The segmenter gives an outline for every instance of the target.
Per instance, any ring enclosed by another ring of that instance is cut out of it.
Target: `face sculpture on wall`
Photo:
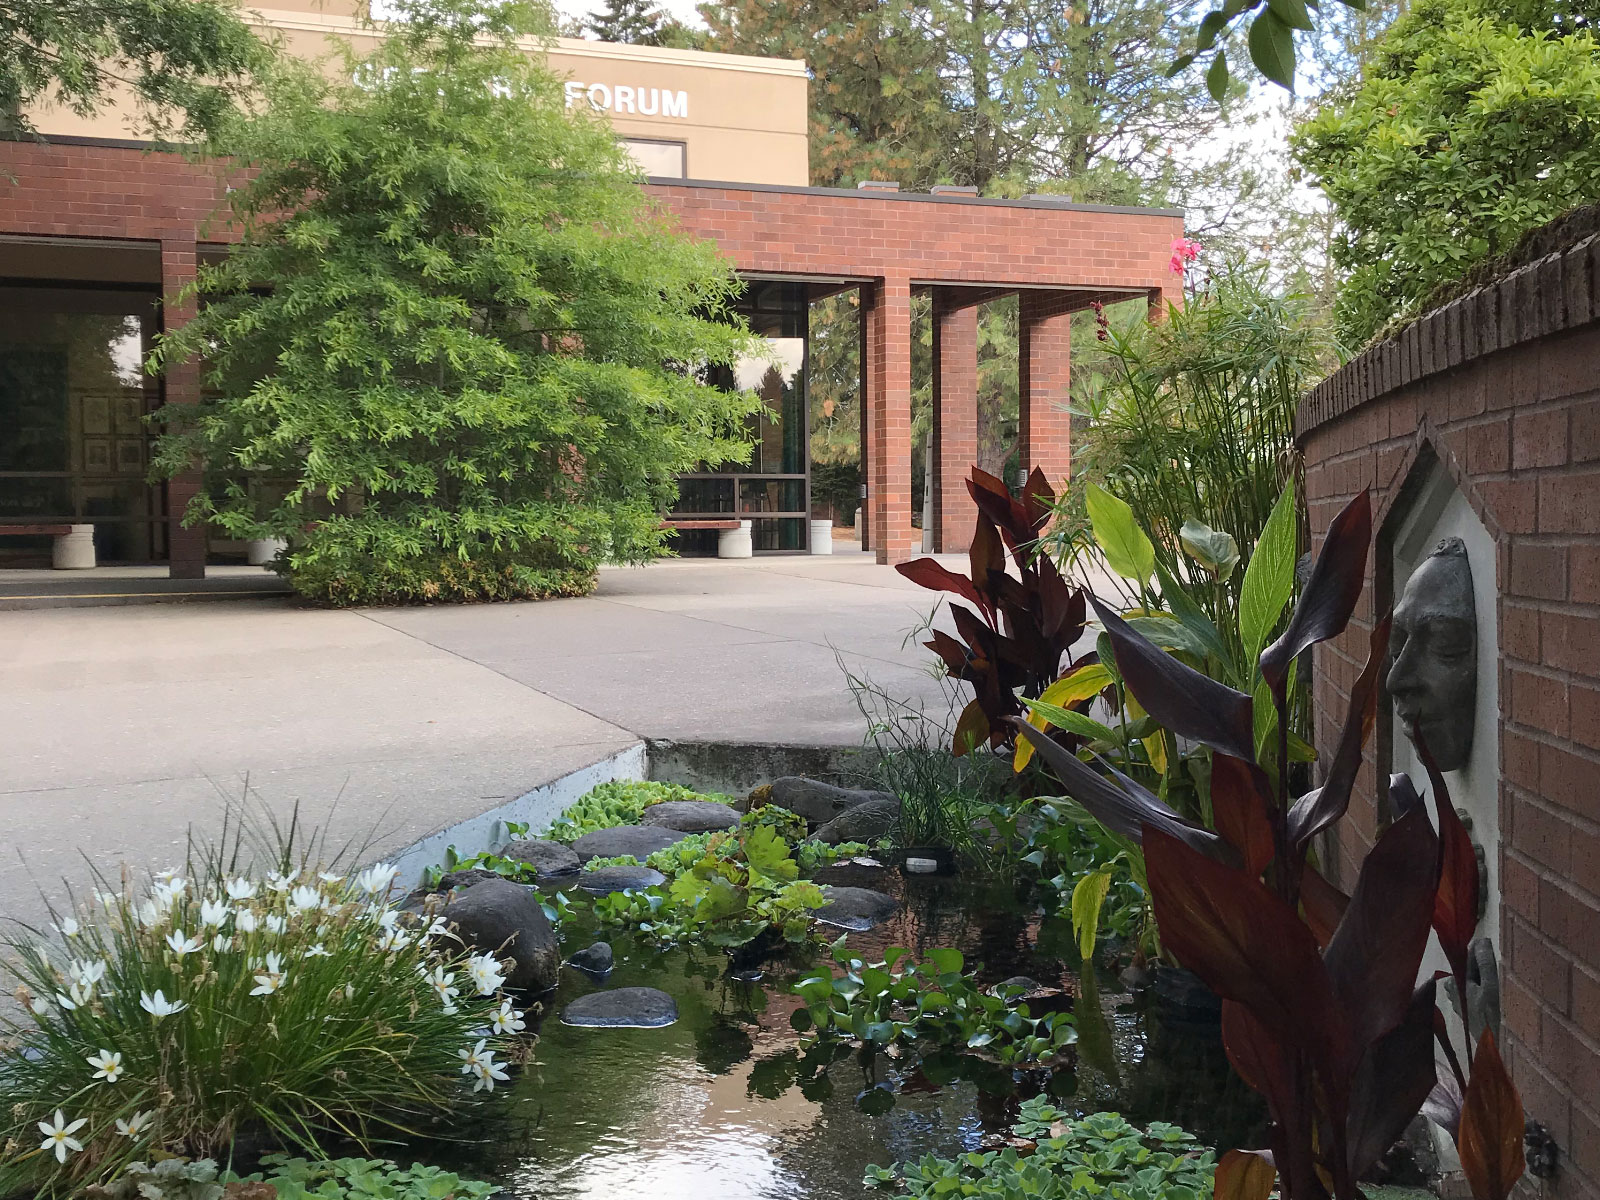
[[[1390,647],[1391,660],[1386,682],[1397,713],[1407,730],[1417,728],[1441,771],[1459,770],[1467,764],[1472,749],[1477,692],[1477,627],[1472,576],[1464,541],[1453,537],[1444,539],[1411,576],[1395,609]]]

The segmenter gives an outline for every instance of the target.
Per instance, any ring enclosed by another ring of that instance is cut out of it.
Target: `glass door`
[[[100,563],[141,563],[166,557],[164,489],[148,484],[149,431],[144,420],[159,399],[155,382],[142,370],[157,312],[155,291],[56,287],[0,287],[0,525],[94,524],[97,558]],[[50,558],[50,535],[0,537],[0,560],[25,565]]]

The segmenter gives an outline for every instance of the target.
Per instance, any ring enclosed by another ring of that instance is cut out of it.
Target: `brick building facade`
[[[1371,624],[1396,598],[1388,548],[1422,472],[1435,463],[1444,469],[1496,543],[1499,757],[1497,866],[1500,883],[1499,939],[1503,1042],[1529,1117],[1547,1127],[1560,1147],[1562,1170],[1546,1191],[1553,1198],[1600,1196],[1600,849],[1600,500],[1600,236],[1522,267],[1429,314],[1345,366],[1306,396],[1297,418],[1313,538],[1320,543],[1334,514],[1361,488],[1373,488],[1378,535],[1368,589],[1347,634],[1317,650],[1313,677],[1317,743],[1330,746],[1366,654]],[[1381,720],[1334,852],[1345,885],[1383,820],[1375,783],[1390,771],[1394,752],[1387,722]]]
[[[881,562],[900,562],[915,552],[911,507],[911,299],[914,291],[931,291],[938,320],[935,384],[935,543],[940,550],[965,547],[973,516],[962,482],[975,456],[977,364],[974,306],[1010,292],[1021,294],[1021,458],[1059,480],[1069,471],[1070,314],[1094,301],[1141,298],[1153,305],[1177,298],[1180,279],[1168,267],[1171,242],[1182,233],[1181,213],[1079,206],[1048,200],[985,200],[969,195],[910,195],[884,189],[849,191],[762,184],[652,180],[647,187],[675,223],[692,237],[713,240],[733,266],[750,280],[797,282],[811,298],[859,287],[863,313],[864,478],[869,481],[867,535]],[[160,320],[168,328],[188,315],[173,300],[207,255],[223,254],[232,235],[218,209],[224,194],[216,171],[135,145],[80,140],[0,143],[0,166],[17,181],[0,189],[0,285],[149,288],[152,299],[167,298]],[[197,481],[179,479],[154,503],[173,576],[202,575],[207,552],[206,531],[178,523]],[[187,366],[160,380],[161,401],[198,402],[199,372]],[[33,513],[25,519],[85,519],[83,514]]]

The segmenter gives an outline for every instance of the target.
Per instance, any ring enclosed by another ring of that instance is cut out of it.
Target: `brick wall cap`
[[[1448,298],[1365,350],[1303,394],[1295,417],[1295,439],[1302,447],[1307,437],[1320,427],[1372,401],[1422,379],[1492,352],[1599,321],[1600,316],[1563,311],[1546,314],[1541,323],[1533,312],[1515,322],[1515,330],[1507,329],[1503,313],[1499,321],[1501,328],[1493,346],[1485,345],[1478,335],[1484,304],[1498,312],[1496,296],[1519,296],[1529,287],[1536,296],[1544,292],[1560,297],[1564,292],[1564,272],[1569,261],[1586,259],[1600,236],[1597,232],[1558,250],[1499,274],[1470,291]],[[1389,369],[1381,364],[1403,362],[1401,348],[1414,345],[1419,338],[1431,341],[1452,318],[1461,325],[1461,353],[1454,363],[1440,356],[1431,357],[1424,371]]]

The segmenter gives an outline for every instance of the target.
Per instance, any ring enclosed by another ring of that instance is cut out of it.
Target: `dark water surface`
[[[1261,1112],[1253,1096],[1227,1067],[1215,1027],[1156,1017],[1140,1010],[1109,976],[1085,978],[1067,923],[1030,913],[1009,887],[955,879],[901,878],[896,871],[853,868],[825,869],[822,881],[867,886],[904,896],[903,911],[876,930],[848,935],[851,948],[872,962],[889,946],[961,948],[986,985],[1020,974],[1073,994],[1081,1042],[1051,1067],[1015,1071],[969,1056],[869,1056],[845,1047],[806,1054],[788,1019],[800,1002],[788,989],[813,968],[805,961],[768,965],[759,984],[729,979],[725,954],[700,950],[657,951],[633,936],[573,920],[563,931],[568,954],[600,936],[612,942],[616,969],[601,983],[569,967],[548,1006],[534,1061],[516,1081],[517,1117],[488,1150],[475,1153],[461,1167],[507,1186],[512,1195],[543,1200],[837,1200],[864,1195],[861,1178],[869,1165],[979,1149],[987,1138],[1007,1130],[1022,1099],[1048,1089],[1063,1107],[1084,1112],[1115,1109],[1134,1121],[1169,1120],[1224,1148],[1260,1134]],[[600,987],[640,986],[660,988],[676,998],[680,1021],[661,1029],[591,1029],[561,1025],[558,1014],[570,1000]]]

